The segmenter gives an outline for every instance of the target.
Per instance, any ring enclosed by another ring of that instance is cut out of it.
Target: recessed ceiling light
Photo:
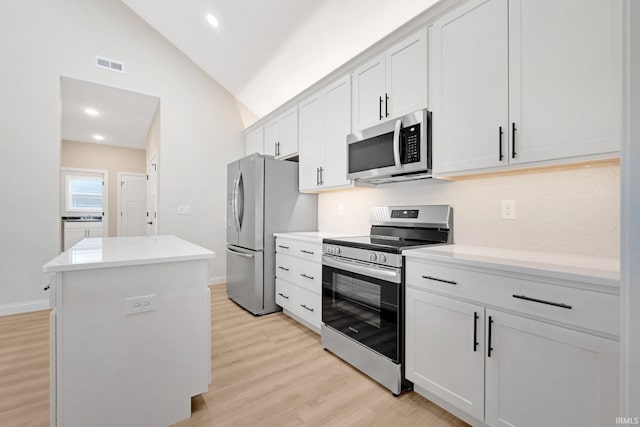
[[[97,110],[90,108],[88,108],[84,110],[87,115],[91,116],[95,116],[99,115],[99,112]]]
[[[104,136],[100,135],[96,135],[98,134],[94,135],[93,134],[93,138],[96,140],[100,141],[104,140]]]
[[[217,19],[214,15],[210,14],[208,14],[207,13],[206,18],[210,25],[214,27],[215,28],[217,28],[219,24]]]

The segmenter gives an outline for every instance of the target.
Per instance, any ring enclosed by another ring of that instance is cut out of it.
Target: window
[[[71,175],[67,175],[67,210],[79,212],[103,212],[103,178],[99,177]]]

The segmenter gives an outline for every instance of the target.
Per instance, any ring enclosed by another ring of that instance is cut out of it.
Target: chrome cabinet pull
[[[279,245],[277,246],[280,248],[287,249],[291,249],[290,248],[289,246]]]
[[[381,120],[383,119],[382,110],[382,106],[383,100],[381,96],[379,98],[379,120]]]
[[[385,117],[388,117],[389,115],[388,108],[388,104],[389,98],[388,93],[385,93]]]
[[[523,300],[533,302],[549,305],[566,309],[572,309],[572,306],[563,303],[559,303],[528,297],[524,295],[515,295],[514,293],[513,298],[514,298]]]
[[[309,276],[303,273],[302,273],[299,275],[308,279],[313,280],[314,278],[313,276]]]
[[[453,285],[457,285],[458,284],[457,282],[443,279],[441,279],[430,276],[423,275],[422,278],[424,279],[436,281]]]
[[[287,268],[281,266],[278,266],[279,269],[289,272],[287,271],[291,271],[289,270],[291,269]]]
[[[314,310],[313,308],[310,308],[303,304],[301,304],[301,307],[306,309],[307,310],[311,312],[315,311]]]
[[[284,298],[288,300],[289,298],[289,296],[287,296],[282,293],[279,293],[277,294]]]
[[[300,252],[312,255],[315,253],[313,251],[301,250],[300,251]]]

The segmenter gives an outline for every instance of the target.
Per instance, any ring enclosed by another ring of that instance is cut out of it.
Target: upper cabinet
[[[406,38],[370,61],[360,66],[353,71],[353,131],[361,130],[390,119],[427,107],[427,54],[426,29],[422,29],[416,33]]]
[[[620,1],[614,0],[562,0],[473,0],[436,20],[430,31],[430,90],[434,137],[434,174],[442,174],[489,168],[505,165],[577,158],[598,155],[614,155],[619,150],[621,102],[622,18]]]
[[[264,128],[261,126],[246,134],[246,154],[249,155],[255,153],[264,154]]]
[[[296,106],[282,113],[277,117],[264,125],[264,136],[265,154],[272,155],[278,158],[286,158],[295,155],[298,151],[298,113],[297,106]]]
[[[299,104],[299,153],[299,185],[300,191],[320,191],[324,189],[333,189],[352,185],[352,181],[347,179],[347,158],[346,137],[351,131],[351,77],[347,75],[306,99]]]

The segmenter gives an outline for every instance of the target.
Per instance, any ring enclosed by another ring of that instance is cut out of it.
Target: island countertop
[[[47,273],[138,265],[214,258],[216,253],[209,250],[174,236],[168,235],[160,236],[113,237],[101,238],[86,238],[44,265],[43,271]]]

